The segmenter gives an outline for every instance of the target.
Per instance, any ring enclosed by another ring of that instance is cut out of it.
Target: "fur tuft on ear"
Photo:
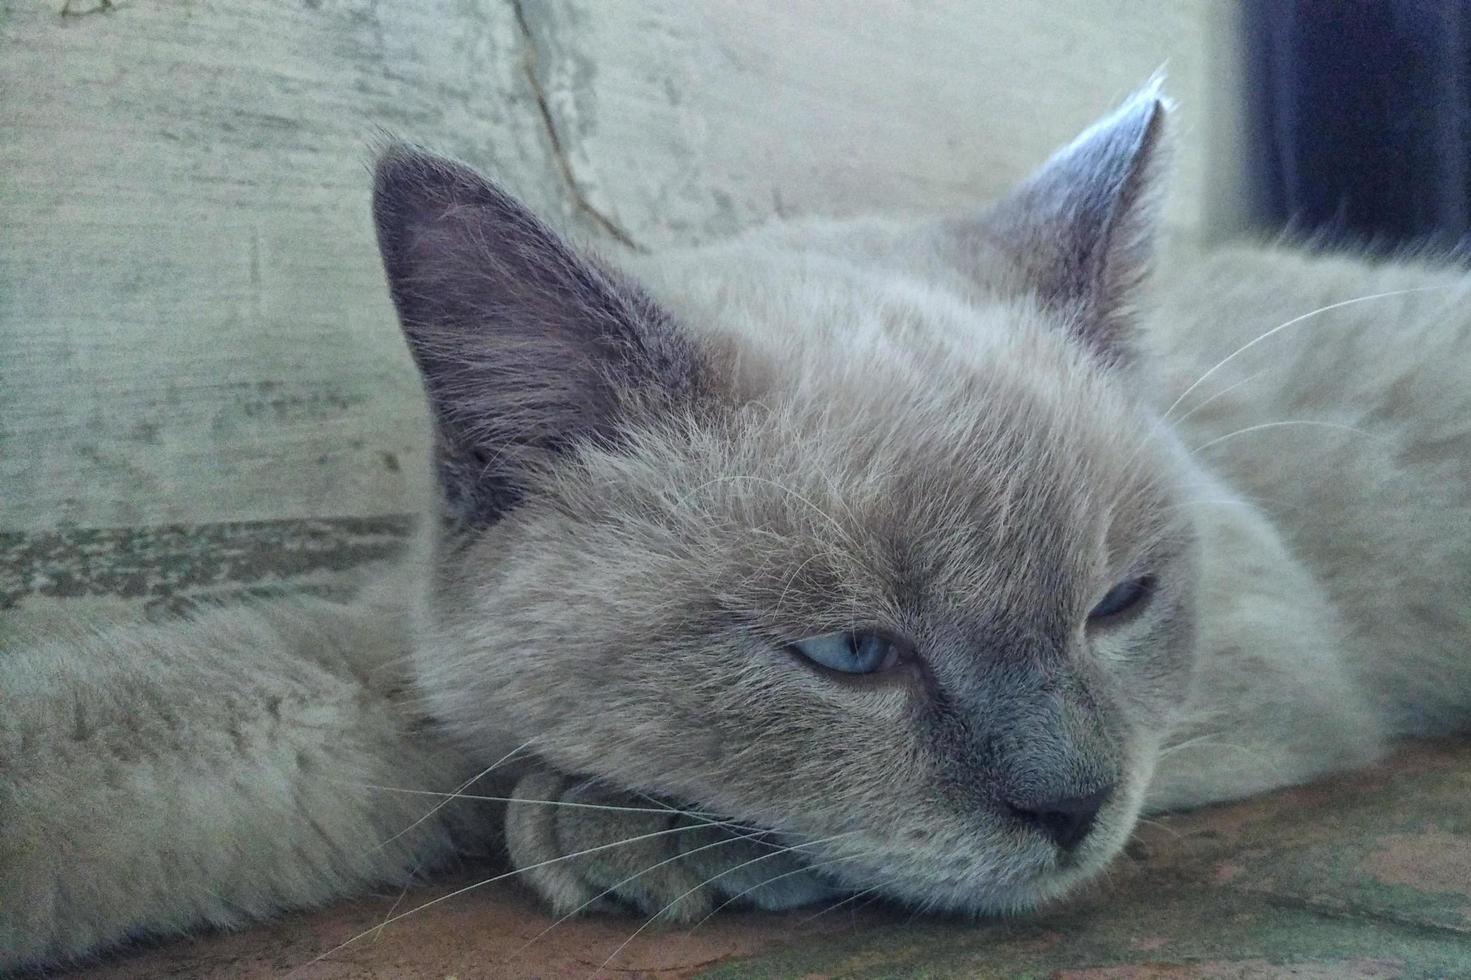
[[[1110,363],[1128,359],[1134,295],[1149,270],[1157,234],[1167,156],[1164,125],[1171,105],[1161,92],[1162,79],[1157,77],[1059,151],[1030,178],[963,232],[978,236],[1008,259],[1020,286],[1071,318],[1081,339]]]
[[[472,527],[492,523],[521,498],[528,471],[582,441],[616,442],[620,417],[632,402],[680,397],[694,388],[698,372],[694,350],[641,291],[579,254],[517,201],[466,166],[404,145],[390,146],[376,167],[373,212],[389,287],[409,347],[422,376],[436,422],[440,477],[449,518]]]

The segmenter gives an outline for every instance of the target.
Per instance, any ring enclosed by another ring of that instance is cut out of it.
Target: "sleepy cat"
[[[390,290],[433,410],[440,490],[432,541],[351,605],[310,600],[208,610],[183,623],[74,631],[0,654],[0,968],[85,955],[135,935],[231,924],[413,875],[456,854],[505,846],[518,872],[560,913],[617,905],[688,922],[733,899],[778,909],[867,890],[919,908],[1012,913],[1058,897],[1102,869],[1126,842],[1141,812],[1238,797],[1372,760],[1392,738],[1464,728],[1471,707],[1471,288],[1462,270],[1412,262],[1379,264],[1259,248],[1169,252],[1149,283],[1167,108],[1151,87],[1081,135],[1008,198],[977,214],[921,223],[871,220],[773,226],[723,244],[606,266],[578,254],[504,193],[465,167],[400,146],[378,163],[374,208]]]

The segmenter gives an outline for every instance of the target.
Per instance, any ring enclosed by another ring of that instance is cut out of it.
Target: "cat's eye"
[[[1150,575],[1126,580],[1112,587],[1090,611],[1087,618],[1089,626],[1104,625],[1120,621],[1132,613],[1140,611],[1154,592],[1155,581]]]
[[[879,633],[867,631],[845,631],[820,635],[790,643],[789,648],[816,665],[845,674],[868,674],[890,669],[899,662],[902,652],[900,643]]]

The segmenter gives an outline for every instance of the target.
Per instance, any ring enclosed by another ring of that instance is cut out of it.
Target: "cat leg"
[[[610,907],[615,900],[657,919],[686,923],[698,921],[724,905],[738,902],[771,910],[803,906],[838,895],[840,891],[804,866],[799,845],[793,848],[772,833],[664,805],[648,797],[542,770],[522,778],[507,813],[507,842],[512,861],[529,883],[561,916]]]
[[[439,798],[415,793],[453,790],[467,776],[467,762],[402,706],[401,685],[383,668],[389,652],[366,649],[389,633],[366,622],[349,631],[354,611],[330,604],[298,603],[280,607],[214,610],[175,624],[122,626],[0,650],[0,970],[85,957],[136,936],[177,934],[202,927],[232,927],[288,909],[309,906],[377,884],[403,883],[460,848],[484,846],[476,834],[497,835],[499,823],[476,804],[457,802],[426,816]]]

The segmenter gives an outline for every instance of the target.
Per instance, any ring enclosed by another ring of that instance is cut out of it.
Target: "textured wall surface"
[[[379,275],[366,209],[369,145],[383,128],[479,163],[576,236],[594,244],[643,248],[708,238],[776,215],[958,208],[994,195],[1167,60],[1183,136],[1172,223],[1198,227],[1213,114],[1210,0],[1077,0],[850,4],[841,0],[622,3],[440,0],[0,0],[0,530],[14,532],[374,516],[409,511],[422,478],[423,414]]]

